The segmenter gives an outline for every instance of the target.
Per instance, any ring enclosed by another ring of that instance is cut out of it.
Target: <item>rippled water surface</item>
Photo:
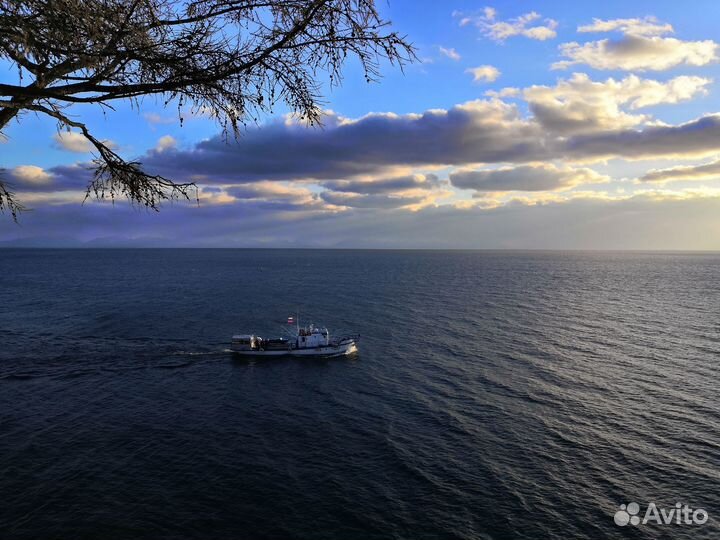
[[[283,251],[207,250],[1,250],[0,259],[0,539],[152,539],[335,538],[480,539],[717,538],[720,534],[720,408],[716,376],[720,349],[720,254],[638,253]],[[362,335],[358,358],[326,360],[291,359],[237,360],[226,351],[232,332],[281,333],[284,319],[298,309],[302,320],[325,323],[334,333],[357,332]],[[711,518],[703,525],[647,525],[619,527],[612,521],[619,504],[632,501],[672,507],[676,502],[706,509]]]

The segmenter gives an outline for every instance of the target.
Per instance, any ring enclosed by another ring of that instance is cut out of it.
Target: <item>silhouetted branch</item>
[[[105,0],[101,3],[94,0],[0,0],[0,56],[18,68],[19,84],[0,83],[0,130],[25,109],[54,117],[62,127],[77,127],[97,150],[95,176],[86,193],[100,198],[126,196],[133,202],[156,209],[160,201],[188,196],[192,183],[176,183],[162,176],[146,174],[138,162],[127,162],[91,134],[85,125],[71,120],[62,110],[76,103],[91,103],[106,106],[116,100],[134,100],[147,95],[161,96],[166,104],[175,99],[181,107],[207,111],[227,133],[238,134],[241,126],[284,101],[299,116],[316,125],[321,115],[318,72],[328,73],[332,85],[341,81],[341,68],[349,55],[358,58],[368,81],[377,80],[382,59],[401,66],[415,58],[414,50],[404,37],[386,30],[388,23],[379,16],[373,0]]]
[[[15,200],[14,195],[7,187],[5,183],[0,180],[0,212],[9,212],[14,221],[17,222],[19,213],[28,209],[26,208]],[[4,172],[1,168],[0,170],[0,175]]]

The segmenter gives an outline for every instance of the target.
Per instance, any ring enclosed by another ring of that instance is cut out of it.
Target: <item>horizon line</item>
[[[249,247],[185,246],[0,246],[0,250],[230,250],[283,251],[435,251],[444,252],[451,251],[464,252],[473,251],[496,252],[561,252],[636,253],[720,253],[720,249],[647,249],[625,248],[453,248],[411,247]]]

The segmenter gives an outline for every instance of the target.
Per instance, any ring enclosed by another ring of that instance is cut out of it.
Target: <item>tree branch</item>
[[[0,86],[0,130],[24,110],[50,115],[62,128],[77,128],[95,149],[95,176],[85,195],[113,199],[120,194],[139,204],[155,209],[164,199],[189,198],[189,190],[196,189],[193,183],[176,183],[164,177],[145,173],[138,162],[123,160],[117,153],[93,136],[85,124],[71,119],[65,111],[75,103],[91,103],[105,108],[113,100],[128,99],[138,107],[140,96],[162,95],[166,105],[176,99],[179,109],[189,103],[192,110],[207,109],[226,135],[231,128],[237,137],[240,127],[260,113],[271,112],[278,101],[285,101],[293,112],[315,124],[319,121],[321,100],[318,72],[328,72],[332,86],[342,79],[341,68],[348,56],[357,57],[369,82],[378,78],[380,58],[400,66],[416,57],[413,47],[395,32],[380,32],[388,23],[380,18],[373,0],[104,0],[100,2],[92,0],[0,0],[0,57],[18,68],[19,84],[5,80]],[[0,195],[3,209],[12,209],[12,194],[4,188]],[[29,84],[23,84],[26,73],[35,79]]]
[[[194,198],[198,201],[197,188],[194,182],[177,183],[160,175],[150,175],[143,171],[139,162],[127,162],[101,141],[94,137],[83,123],[72,120],[55,108],[51,108],[40,105],[31,105],[29,109],[46,114],[58,120],[61,125],[74,127],[80,130],[85,138],[94,146],[99,155],[93,160],[96,167],[93,181],[88,186],[85,199],[93,196],[98,199],[109,199],[114,202],[118,195],[124,196],[132,202],[157,211],[163,201],[177,199],[181,197],[190,200],[190,191],[195,190]]]
[[[19,213],[27,210],[28,209],[15,200],[14,193],[9,190],[4,182],[0,179],[0,212],[9,212],[13,220],[17,223]],[[0,175],[5,171],[0,168]]]

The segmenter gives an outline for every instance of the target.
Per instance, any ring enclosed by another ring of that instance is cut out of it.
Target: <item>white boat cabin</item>
[[[327,328],[315,328],[312,324],[308,327],[299,329],[297,337],[297,348],[313,348],[317,347],[328,346],[330,342]]]

